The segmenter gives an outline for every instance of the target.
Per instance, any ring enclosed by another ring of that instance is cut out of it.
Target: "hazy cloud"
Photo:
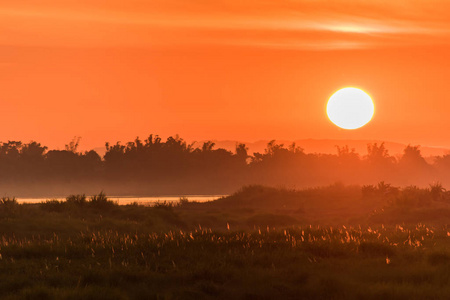
[[[48,1],[23,3],[7,0],[0,9],[1,45],[73,46],[140,46],[177,45],[192,46],[208,44],[317,49],[354,48],[406,45],[448,43],[450,19],[450,4],[446,1],[342,1],[338,2],[301,0],[295,1],[206,1],[198,0],[186,1],[162,0],[144,1],[140,0],[120,1]]]

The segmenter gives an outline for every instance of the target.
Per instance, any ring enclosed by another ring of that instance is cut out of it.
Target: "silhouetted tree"
[[[408,145],[404,150],[403,156],[400,158],[398,166],[399,170],[399,174],[401,178],[403,184],[413,184],[419,182],[425,182],[434,179],[431,173],[432,169],[431,167],[425,160],[421,155],[420,146],[414,146]]]
[[[65,145],[65,150],[68,151],[75,153],[76,153],[78,148],[81,137],[74,137],[71,141],[70,143]]]
[[[447,176],[450,172],[450,155],[438,156],[432,166],[421,155],[419,147],[408,145],[398,161],[388,153],[384,143],[367,144],[367,155],[362,157],[348,146],[336,147],[337,154],[305,153],[303,149],[294,143],[286,146],[273,140],[269,142],[263,152],[250,155],[245,144],[237,143],[234,152],[220,148],[216,149],[214,142],[208,141],[197,147],[188,143],[177,135],[168,137],[164,142],[158,135],[151,134],[144,141],[137,137],[132,141],[124,143],[105,143],[106,151],[102,159],[95,151],[78,152],[80,138],[75,138],[62,150],[49,150],[45,146],[33,141],[26,143],[15,141],[0,143],[0,178],[2,183],[21,182],[58,182],[73,183],[79,181],[100,181],[112,184],[120,183],[124,185],[135,183],[139,185],[168,186],[184,185],[211,188],[229,186],[235,187],[251,183],[292,186],[298,187],[332,183],[338,181],[365,184],[363,191],[364,195],[382,195],[384,190],[393,191],[386,185],[372,185],[376,182],[392,182],[396,184],[427,184],[431,181],[450,183]],[[439,193],[437,186],[430,186],[430,194],[435,195],[447,195],[446,191]]]
[[[366,158],[368,163],[373,166],[380,166],[384,167],[388,165],[392,164],[395,162],[395,158],[389,155],[388,151],[385,147],[384,142],[379,145],[377,143],[369,144],[367,146],[367,154]]]
[[[211,141],[206,141],[208,142],[204,142],[202,146],[202,151],[204,152],[208,151],[212,151],[215,145],[215,143]]]
[[[338,159],[339,159],[341,163],[346,164],[353,164],[359,162],[360,160],[359,154],[357,153],[356,152],[354,148],[350,149],[348,145],[346,145],[342,147],[336,145]]]
[[[430,184],[429,187],[431,198],[435,201],[439,201],[443,200],[446,190],[442,185],[440,182],[435,182],[437,183]]]
[[[246,147],[246,145],[242,143],[237,143],[236,146],[235,151],[237,160],[241,163],[246,165],[247,163],[247,159],[249,158],[248,151],[248,147]]]
[[[389,155],[388,151],[382,142],[379,146],[377,143],[367,144],[367,152],[366,159],[369,177],[377,181],[382,180],[389,180],[396,176],[395,167],[395,158]]]
[[[401,158],[399,162],[401,165],[411,167],[423,167],[427,165],[426,161],[425,160],[421,155],[420,146],[414,146],[408,145],[404,150],[403,156]]]

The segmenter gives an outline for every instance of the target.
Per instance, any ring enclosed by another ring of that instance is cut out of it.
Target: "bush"
[[[189,200],[188,198],[183,196],[184,197],[180,197],[178,202],[178,206],[188,205],[189,204]]]
[[[20,206],[15,198],[16,197],[11,198],[7,197],[4,197],[0,198],[0,208],[1,212],[7,215],[7,216],[11,216],[15,215],[19,207]]]
[[[404,188],[396,198],[395,202],[397,206],[410,207],[417,207],[430,206],[431,202],[430,192],[425,189],[421,189],[416,186],[408,186]]]
[[[90,207],[96,208],[99,209],[109,209],[117,205],[116,203],[108,199],[102,190],[98,195],[94,195],[90,197],[89,203],[88,203]]]
[[[50,212],[59,212],[63,211],[65,203],[54,199],[52,200],[48,200],[44,202],[40,203],[40,208],[43,210]]]
[[[71,195],[66,198],[66,202],[69,204],[72,204],[76,206],[80,207],[84,206],[87,202],[85,194],[79,195],[81,194],[76,194],[78,195]]]
[[[0,199],[0,205],[5,206],[13,206],[18,204],[17,199],[16,201],[15,197],[11,198],[7,197],[3,197],[1,198]]]
[[[172,211],[174,206],[174,204],[173,202],[165,201],[158,201],[153,204],[153,208],[160,209],[168,210]]]

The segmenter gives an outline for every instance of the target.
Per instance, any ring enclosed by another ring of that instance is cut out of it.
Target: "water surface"
[[[133,203],[137,203],[141,205],[151,205],[158,202],[164,202],[176,203],[180,201],[180,198],[186,198],[190,201],[195,202],[206,202],[215,200],[226,195],[179,195],[175,196],[159,196],[145,197],[123,196],[108,196],[108,199],[118,203],[120,205],[125,205]],[[62,198],[16,198],[19,203],[39,203],[44,202],[48,200],[54,200],[65,201],[66,197]],[[89,196],[86,198],[89,199]]]

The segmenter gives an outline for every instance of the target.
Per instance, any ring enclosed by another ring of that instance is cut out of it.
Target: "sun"
[[[350,130],[359,128],[367,124],[372,119],[374,112],[374,104],[371,98],[367,93],[360,89],[352,87],[346,87],[335,92],[329,99],[327,105],[327,113],[328,117],[332,123],[341,128]]]

